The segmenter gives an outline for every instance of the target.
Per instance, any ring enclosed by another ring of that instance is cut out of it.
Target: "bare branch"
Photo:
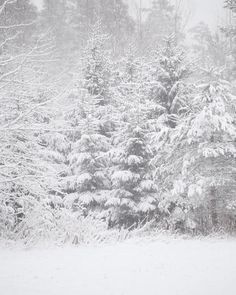
[[[7,5],[16,3],[16,0],[6,0],[2,5],[0,8],[0,16],[2,14],[5,9]]]
[[[12,29],[24,27],[31,26],[37,23],[35,20],[34,22],[22,24],[17,24],[6,26],[0,26],[0,29]]]

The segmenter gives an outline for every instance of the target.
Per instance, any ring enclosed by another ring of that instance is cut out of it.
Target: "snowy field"
[[[131,241],[114,245],[93,247],[72,247],[25,250],[0,250],[0,295],[142,295],[146,294],[151,295],[236,295],[236,240],[207,240],[201,241],[197,240],[163,239],[156,241]]]

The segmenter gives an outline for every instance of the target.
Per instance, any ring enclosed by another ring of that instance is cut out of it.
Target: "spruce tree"
[[[110,94],[110,73],[108,56],[104,47],[104,41],[107,37],[100,33],[100,28],[98,23],[94,29],[91,38],[88,42],[84,63],[83,77],[81,83],[77,83],[78,91],[74,100],[75,102],[73,114],[72,127],[79,131],[72,134],[70,139],[71,143],[71,150],[68,156],[69,166],[69,171],[64,180],[66,193],[65,202],[70,203],[74,209],[81,208],[87,214],[104,209],[104,204],[108,197],[110,188],[109,159],[108,152],[110,148],[111,137],[114,127],[112,116],[113,112],[112,102]]]
[[[151,157],[151,151],[149,148],[145,134],[145,130],[137,126],[135,127],[130,124],[128,132],[126,129],[124,140],[120,142],[112,154],[112,157],[114,165],[114,171],[111,178],[112,180],[112,197],[105,204],[112,209],[111,220],[110,222],[111,226],[117,225],[127,227],[133,226],[143,219],[146,218],[154,212],[156,208],[156,199],[155,197],[156,187],[152,179],[150,172],[149,162]]]
[[[104,105],[108,103],[109,99],[109,92],[110,70],[108,57],[109,53],[105,47],[105,42],[108,37],[102,33],[101,27],[101,23],[97,22],[93,29],[91,34],[91,38],[88,40],[88,44],[86,50],[85,56],[84,75],[84,86],[95,102],[96,100],[98,105]]]
[[[163,200],[159,203],[159,208],[169,216],[173,223],[181,225],[184,230],[192,222],[198,230],[205,233],[215,229],[219,229],[220,226],[227,230],[229,229],[229,223],[235,229],[235,219],[232,224],[232,219],[234,215],[232,210],[230,214],[229,204],[234,204],[235,184],[234,173],[236,148],[235,150],[235,138],[236,134],[235,123],[235,98],[230,92],[230,85],[225,81],[221,80],[218,75],[214,75],[204,84],[199,85],[200,93],[192,95],[191,102],[191,111],[182,118],[177,126],[169,135],[169,139],[164,148],[166,152],[159,156],[159,166],[157,175],[159,175],[159,183],[162,182],[165,187],[165,192],[162,196]],[[160,158],[166,155],[166,160]]]
[[[172,128],[175,128],[179,115],[184,111],[184,107],[186,104],[185,98],[187,89],[186,85],[186,79],[189,78],[191,71],[187,61],[185,53],[182,49],[175,46],[172,36],[166,40],[166,44],[162,50],[157,55],[156,59],[152,64],[150,83],[150,89],[149,98],[157,104],[160,108],[160,116],[162,113],[165,117],[166,125]]]

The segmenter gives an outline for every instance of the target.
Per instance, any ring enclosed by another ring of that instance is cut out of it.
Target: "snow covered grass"
[[[94,246],[66,247],[58,248],[52,247],[27,250],[17,249],[1,249],[0,254],[0,294],[5,295],[134,295],[223,295],[235,295],[236,263],[236,239],[190,239],[172,238],[165,236],[161,236],[152,240],[142,239],[129,240],[124,242],[107,245]]]

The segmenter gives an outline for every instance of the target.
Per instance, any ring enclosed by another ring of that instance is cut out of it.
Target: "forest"
[[[236,234],[236,0],[226,0],[222,9],[231,19],[214,29],[202,22],[189,29],[188,16],[181,7],[181,1],[153,0],[150,8],[137,7],[136,16],[131,14],[127,2],[120,0],[46,0],[40,9],[29,0],[0,0],[0,236],[0,240],[29,244],[47,240],[62,244],[78,244],[91,240],[102,241],[118,237],[121,239],[128,235],[161,231],[190,235],[208,235],[213,233]]]

